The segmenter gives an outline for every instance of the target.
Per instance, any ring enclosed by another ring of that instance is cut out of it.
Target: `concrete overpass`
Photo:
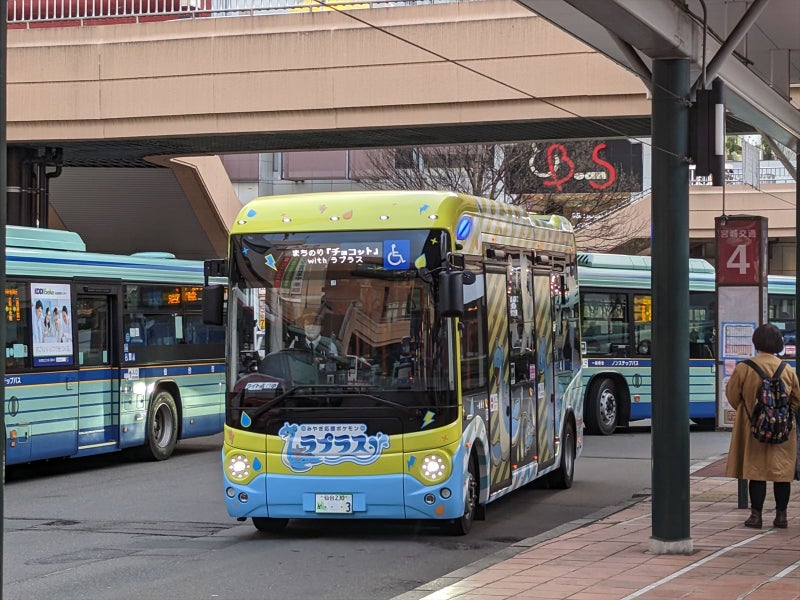
[[[142,166],[146,156],[325,148],[343,148],[581,137],[649,135],[649,106],[644,85],[633,75],[518,4],[507,0],[484,1],[353,11],[200,19],[99,27],[68,27],[9,31],[8,141],[11,145],[62,146],[65,166]],[[370,25],[352,19],[353,13]]]
[[[52,219],[84,234],[91,247],[128,251],[165,248],[190,257],[223,254],[226,230],[238,207],[216,159],[171,161],[170,157],[232,152],[369,147],[522,140],[648,135],[650,108],[645,86],[632,74],[511,0],[358,10],[362,23],[338,11],[84,27],[62,27],[8,31],[8,141],[11,148],[63,147],[64,175],[52,180]],[[122,170],[157,165],[171,167],[175,174]],[[127,225],[119,235],[119,217]]]
[[[583,138],[640,137],[650,135],[650,104],[645,86],[634,74],[512,0],[482,1],[341,12],[334,11],[227,18],[196,19],[94,27],[59,27],[8,31],[8,142],[10,148],[63,148],[64,176],[53,180],[54,220],[123,251],[166,248],[188,257],[223,253],[227,228],[238,206],[216,158],[172,158],[224,153]],[[117,177],[101,186],[104,196],[87,203],[78,180],[96,177],[105,182],[113,173]],[[168,166],[174,174],[150,172],[145,187],[122,168]],[[730,133],[754,131],[748,123],[729,117]],[[112,235],[121,213],[126,215],[127,236]]]

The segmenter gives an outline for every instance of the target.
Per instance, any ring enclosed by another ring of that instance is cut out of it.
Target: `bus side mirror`
[[[202,303],[202,319],[204,324],[211,325],[223,325],[224,293],[224,285],[212,284],[204,287]]]
[[[439,273],[438,278],[439,306],[439,314],[443,317],[462,317],[464,309],[463,291],[464,279],[462,271],[444,271]]]

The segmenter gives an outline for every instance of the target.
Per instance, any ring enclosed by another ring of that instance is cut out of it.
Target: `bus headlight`
[[[240,454],[236,454],[229,457],[226,467],[228,478],[234,481],[241,481],[248,478],[252,470],[252,465],[250,459],[246,455]]]
[[[425,455],[420,464],[420,473],[425,480],[433,482],[441,481],[447,478],[450,473],[450,461],[448,456],[441,453],[435,452]]]
[[[247,484],[259,475],[264,473],[265,458],[263,454],[258,453],[243,451],[239,449],[232,449],[225,454],[223,459],[222,466],[224,474],[228,481],[238,484]]]

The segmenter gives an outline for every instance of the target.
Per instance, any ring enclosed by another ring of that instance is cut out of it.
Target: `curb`
[[[582,518],[571,521],[535,536],[521,540],[488,556],[395,597],[389,600],[419,600],[430,594],[445,588],[514,556],[532,547],[615,514],[650,497],[650,490],[648,490],[633,495],[631,499],[615,505],[601,509]]]
[[[532,547],[572,531],[608,517],[642,501],[651,496],[651,489],[647,489],[633,495],[631,499],[615,505],[601,509],[582,518],[570,521],[536,536],[524,539],[481,559],[402,594],[394,597],[389,600],[420,600],[426,596],[445,588],[518,554]],[[726,457],[727,452],[690,465],[689,472],[690,476],[694,473]]]

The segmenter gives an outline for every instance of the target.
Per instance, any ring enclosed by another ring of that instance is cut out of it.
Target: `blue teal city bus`
[[[518,206],[447,192],[357,192],[266,197],[245,205],[231,229],[228,273],[228,392],[223,447],[223,492],[229,514],[264,531],[280,530],[291,519],[418,519],[436,522],[454,534],[465,534],[487,504],[544,476],[553,487],[569,488],[583,440],[577,265],[573,228],[563,217],[530,215]],[[207,303],[222,290],[206,291]]]
[[[6,464],[12,464],[61,457],[79,457],[137,447],[143,458],[162,460],[170,456],[178,440],[221,432],[224,414],[224,328],[204,324],[201,309],[205,267],[201,261],[180,260],[168,253],[141,253],[130,255],[88,253],[81,237],[71,232],[10,226],[7,230],[5,305],[5,422]]]
[[[587,433],[608,435],[633,421],[651,419],[651,370],[652,314],[650,257],[591,253],[581,253],[578,258],[581,285],[583,378],[585,394],[584,417]],[[714,429],[716,422],[716,359],[717,345],[716,326],[715,271],[711,264],[701,259],[689,259],[689,341],[690,419],[701,428]],[[795,278],[782,276],[770,276],[768,286],[768,320],[783,330],[786,343],[785,357],[795,359]]]

